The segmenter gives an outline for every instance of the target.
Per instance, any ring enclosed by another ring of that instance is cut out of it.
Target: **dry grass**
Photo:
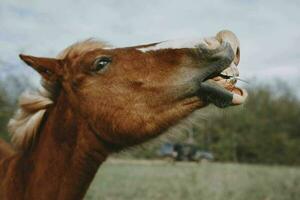
[[[186,200],[287,200],[298,200],[300,197],[300,169],[286,167],[245,165],[231,164],[209,163],[200,164],[192,163],[178,163],[174,164],[160,161],[155,162],[143,161],[125,161],[111,160],[103,165],[101,169],[98,173],[87,194],[86,200],[96,200],[100,199],[107,200],[179,200],[183,199]]]

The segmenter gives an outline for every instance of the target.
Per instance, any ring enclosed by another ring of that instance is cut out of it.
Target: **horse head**
[[[246,91],[235,86],[238,71],[237,66],[240,59],[240,48],[238,38],[230,31],[221,31],[214,37],[189,40],[168,41],[130,47],[116,48],[91,40],[75,44],[65,50],[56,58],[44,58],[25,55],[20,55],[21,59],[41,74],[46,83],[59,86],[60,92],[64,94],[74,110],[85,119],[91,129],[98,135],[99,139],[112,146],[117,150],[129,146],[141,143],[162,133],[167,129],[196,110],[202,108],[211,103],[219,107],[224,107],[242,104],[248,95]]]

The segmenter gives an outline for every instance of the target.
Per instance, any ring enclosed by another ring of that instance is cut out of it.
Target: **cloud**
[[[15,0],[2,0],[0,6],[0,59],[10,63],[13,67],[5,68],[7,73],[12,72],[23,71],[16,55],[21,52],[42,56],[53,56],[67,46],[76,41],[92,37],[101,38],[117,46],[124,46],[152,42],[177,38],[213,35],[220,30],[226,28],[234,31],[240,37],[242,48],[241,73],[245,78],[255,76],[261,80],[271,81],[276,78],[282,78],[291,84],[298,83],[300,68],[299,64],[300,58],[300,51],[298,46],[300,37],[300,13],[298,12],[300,5],[299,1],[244,1],[230,0],[226,1],[216,0],[207,1],[189,0],[184,1],[156,0],[133,0],[122,1],[112,0],[108,1],[100,0],[92,0],[88,1],[80,0],[75,1],[69,0],[64,1],[60,0],[44,1],[33,0],[29,1]]]

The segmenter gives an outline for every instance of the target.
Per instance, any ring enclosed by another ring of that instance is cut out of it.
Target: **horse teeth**
[[[220,73],[222,75],[234,77],[239,76],[239,72],[237,67],[233,62],[230,66],[230,67],[227,68]]]

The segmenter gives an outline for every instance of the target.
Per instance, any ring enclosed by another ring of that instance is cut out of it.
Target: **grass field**
[[[96,176],[86,196],[85,200],[185,200],[300,200],[300,169],[298,168],[246,165],[231,164],[209,163],[198,164],[194,163],[178,163],[174,164],[162,161],[156,161],[152,162],[148,161],[120,160],[110,160],[103,165]]]

